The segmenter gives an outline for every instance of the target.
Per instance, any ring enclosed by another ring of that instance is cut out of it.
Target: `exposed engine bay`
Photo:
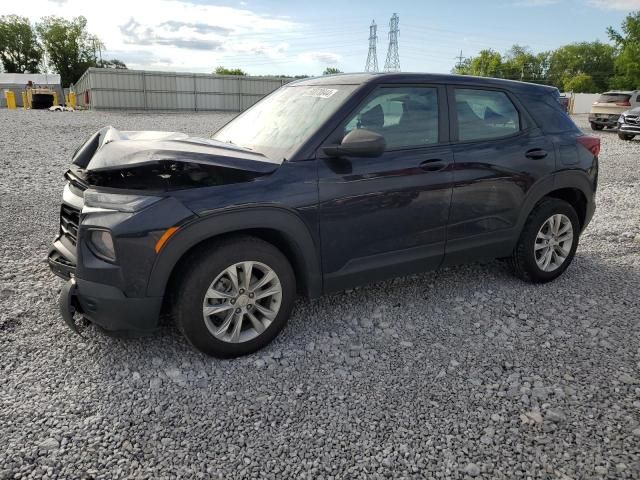
[[[78,169],[72,169],[73,173],[85,183],[92,186],[123,189],[157,191],[166,191],[222,185],[249,181],[260,175],[259,173],[203,164],[168,161],[154,163],[119,169],[113,169],[95,172]]]
[[[93,135],[75,151],[71,168],[67,176],[69,180],[84,188],[91,186],[133,190],[162,191],[204,187],[244,182],[274,172],[281,165],[270,160],[260,153],[238,146],[213,140],[192,137],[176,132],[155,132],[149,131],[121,132],[112,127],[105,127]]]

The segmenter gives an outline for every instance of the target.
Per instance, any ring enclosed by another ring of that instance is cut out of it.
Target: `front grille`
[[[80,211],[68,205],[64,204],[61,206],[60,223],[61,233],[69,239],[75,247],[77,243],[78,229],[80,218]]]
[[[639,116],[635,115],[631,116],[631,115],[625,117],[625,123],[627,123],[631,125],[638,125],[640,124],[640,120]]]

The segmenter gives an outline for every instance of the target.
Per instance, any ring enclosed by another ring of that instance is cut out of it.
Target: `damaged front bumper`
[[[76,318],[84,318],[97,325],[103,329],[124,336],[137,336],[153,332],[157,327],[162,304],[162,297],[128,298],[117,288],[98,283],[72,278],[62,288],[59,299],[59,306],[61,315],[66,324],[75,332],[79,334],[80,332]]]
[[[601,125],[607,127],[614,127],[617,125],[620,114],[605,114],[597,113],[595,114],[590,114],[588,118],[589,122],[597,125]]]
[[[83,192],[69,182],[63,192],[63,201],[60,211],[60,231],[54,240],[47,257],[48,263],[53,273],[67,281],[60,292],[59,305],[61,315],[66,324],[78,334],[82,317],[107,331],[126,336],[138,336],[156,329],[163,300],[162,297],[148,297],[144,295],[145,284],[138,282],[139,288],[137,294],[131,295],[124,289],[135,282],[125,280],[130,276],[130,271],[117,264],[110,264],[93,255],[82,238],[84,221],[108,227],[113,227],[109,219],[116,221],[128,218],[134,214],[109,213],[105,211],[98,212],[91,221],[91,215],[83,214],[84,205]],[[131,257],[123,256],[125,265],[134,267],[141,278],[146,278],[146,272],[141,272],[141,265],[134,265],[133,259],[147,260],[150,255],[145,255],[145,245],[149,243],[146,249],[153,251],[153,238],[139,235],[134,239],[140,239],[142,243],[133,248],[135,254]],[[150,212],[149,217],[158,217]]]
[[[53,273],[67,280],[60,292],[59,303],[60,313],[65,323],[76,333],[80,334],[79,324],[83,318],[109,332],[124,336],[137,336],[153,332],[157,327],[163,300],[162,297],[151,297],[131,298],[126,296],[122,290],[113,286],[81,279],[75,277],[75,254],[73,250],[65,247],[65,238],[58,237],[54,242],[49,254],[48,263]]]
[[[635,114],[622,115],[618,121],[618,128],[619,132],[629,135],[640,135],[640,112]]]

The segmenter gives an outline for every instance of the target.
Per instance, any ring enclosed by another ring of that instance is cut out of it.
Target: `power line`
[[[389,45],[386,59],[384,67],[384,72],[397,72],[401,71],[399,54],[398,49],[399,19],[399,17],[395,12],[390,20],[389,27]]]
[[[378,63],[376,47],[377,41],[377,26],[374,19],[370,27],[369,44],[369,49],[365,69],[366,72],[378,72]]]

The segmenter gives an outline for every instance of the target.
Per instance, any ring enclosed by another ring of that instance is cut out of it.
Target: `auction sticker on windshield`
[[[335,94],[338,90],[337,89],[323,88],[312,88],[303,94],[303,96],[321,98],[329,98]]]

